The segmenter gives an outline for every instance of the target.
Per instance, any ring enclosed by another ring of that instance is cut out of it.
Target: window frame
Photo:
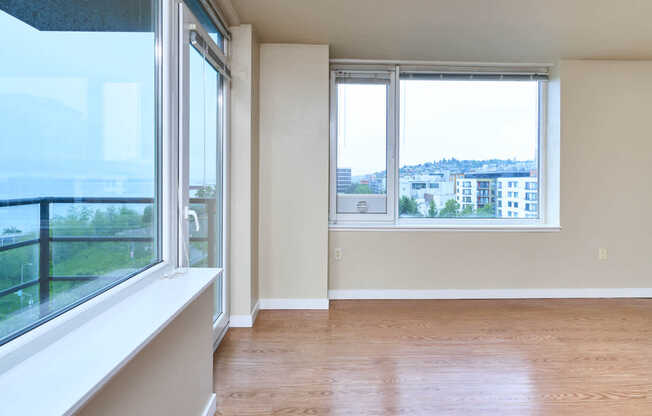
[[[330,128],[330,162],[329,223],[393,223],[397,210],[398,202],[395,197],[398,185],[395,180],[394,172],[396,168],[396,137],[397,133],[396,118],[396,88],[395,84],[396,76],[392,71],[348,71],[332,70],[330,80],[330,105],[331,109]],[[386,213],[368,213],[364,214],[342,213],[337,213],[337,195],[338,119],[338,79],[354,79],[361,84],[372,84],[377,85],[382,84],[377,80],[386,80],[387,84],[386,119]]]
[[[383,64],[364,65],[347,63],[342,65],[335,64],[331,66],[330,93],[330,172],[329,229],[388,229],[386,228],[408,229],[497,229],[529,228],[559,229],[558,224],[552,224],[552,213],[548,212],[548,199],[556,196],[546,194],[552,192],[547,182],[547,165],[548,85],[548,78],[534,77],[534,71],[529,78],[538,82],[538,98],[537,173],[538,213],[536,218],[399,218],[400,184],[399,172],[400,148],[399,122],[400,108],[400,86],[401,74],[414,72],[414,66],[407,66],[408,70],[403,71],[401,65]],[[392,214],[379,218],[374,214],[337,214],[336,172],[337,164],[337,87],[336,77],[338,73],[355,74],[359,75],[383,72],[391,74],[392,80],[389,87],[394,90],[390,95],[392,116],[388,115],[388,120],[393,122],[392,134],[387,136],[388,144],[387,199],[393,199]],[[484,72],[488,71],[484,65],[466,66],[457,70],[461,74],[469,74],[475,71]],[[501,73],[515,73],[521,76],[525,70],[518,67],[501,66]],[[545,70],[547,76],[549,64]],[[390,188],[390,175],[392,184]]]
[[[189,64],[188,55],[192,47],[189,31],[196,31],[216,56],[211,59],[219,62],[206,61],[220,74],[221,112],[218,116],[220,120],[221,145],[218,149],[221,159],[221,169],[217,172],[221,187],[221,195],[220,199],[222,228],[220,245],[223,251],[217,255],[222,257],[221,275],[222,283],[222,312],[217,318],[213,317],[213,344],[216,348],[226,331],[230,317],[230,307],[228,274],[229,256],[228,244],[229,238],[229,164],[230,116],[231,65],[229,60],[230,42],[231,36],[223,31],[223,51],[210,37],[184,0],[175,0],[176,9],[178,14],[177,20],[182,24],[177,26],[178,44],[172,47],[177,52],[177,86],[178,90],[177,111],[176,150],[175,160],[177,176],[173,179],[174,183],[177,208],[174,223],[177,227],[177,237],[173,242],[176,246],[175,267],[186,267],[184,257],[185,243],[190,235],[190,225],[183,208],[189,200],[189,188],[185,186],[189,178],[190,153],[189,116],[189,79],[184,75],[189,73]]]

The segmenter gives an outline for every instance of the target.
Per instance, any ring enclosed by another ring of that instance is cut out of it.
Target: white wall
[[[329,120],[329,50],[327,45],[261,44],[260,53],[260,257],[259,271],[261,298],[327,298]]]
[[[259,50],[255,34],[251,25],[239,25],[231,28],[232,36],[231,128],[230,147],[230,261],[229,266],[230,298],[230,310],[232,315],[248,315],[258,299],[258,191],[259,161],[258,118],[258,60]]]
[[[140,416],[144,415],[173,416],[183,415],[200,416],[213,393],[212,354],[212,327],[213,293],[212,289],[207,289],[178,316],[147,346],[141,351],[102,388],[77,414],[81,416]]]
[[[329,289],[492,289],[515,288],[623,288],[652,287],[650,277],[650,249],[652,192],[649,183],[649,168],[652,164],[652,144],[649,121],[652,107],[652,61],[563,61],[551,85],[549,134],[552,141],[560,142],[561,157],[560,178],[553,174],[560,158],[553,153],[545,163],[553,168],[550,183],[561,181],[561,233],[442,232],[330,232]],[[608,261],[598,261],[597,254],[600,247],[608,248]],[[344,249],[342,261],[334,261],[333,252],[336,247]],[[554,97],[561,87],[561,103]],[[561,110],[561,125],[556,116]]]

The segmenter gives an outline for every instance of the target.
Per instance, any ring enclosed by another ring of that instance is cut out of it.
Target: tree
[[[143,225],[148,226],[152,225],[153,213],[152,207],[153,206],[149,205],[144,208],[144,209],[142,217],[142,221]]]
[[[458,215],[460,206],[458,202],[453,199],[449,199],[446,203],[443,209],[439,212],[439,216],[442,217],[449,217],[447,218],[459,216]]]
[[[428,217],[429,217],[433,218],[437,216],[437,209],[435,204],[434,201],[430,201],[428,213]]]
[[[214,186],[209,185],[205,185],[196,190],[195,195],[195,197],[200,198],[212,198],[216,196],[216,190]]]
[[[486,217],[484,218],[490,217],[494,217],[495,215],[495,209],[493,204],[488,204],[477,210],[477,216],[480,217]]]
[[[399,214],[401,215],[414,216],[418,215],[418,210],[416,200],[413,198],[405,196],[401,196],[399,203]]]
[[[473,210],[472,206],[468,205],[459,213],[459,216],[468,217],[473,215]]]
[[[8,234],[16,234],[21,233],[21,230],[14,226],[9,226],[11,227],[8,227],[3,230],[3,234],[7,235]]]
[[[357,183],[351,185],[348,192],[350,194],[370,194],[372,193],[370,188],[368,184],[361,184]]]

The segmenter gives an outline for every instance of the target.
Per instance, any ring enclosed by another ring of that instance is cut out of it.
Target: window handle
[[[187,221],[188,220],[192,217],[194,221],[195,225],[195,231],[199,233],[200,227],[198,217],[196,211],[191,209],[190,210],[188,206],[185,207],[184,217]]]

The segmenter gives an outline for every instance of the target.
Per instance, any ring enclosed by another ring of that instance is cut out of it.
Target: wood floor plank
[[[652,415],[652,299],[589,299],[547,300],[398,300],[332,301],[329,311],[260,311],[254,328],[231,328],[214,356],[214,373],[219,415],[620,415]]]

